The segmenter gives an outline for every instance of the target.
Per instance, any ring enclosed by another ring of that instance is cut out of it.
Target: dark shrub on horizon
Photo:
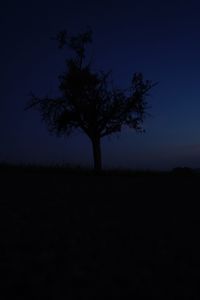
[[[186,167],[177,167],[173,169],[172,168],[172,172],[173,174],[182,175],[190,175],[194,174],[194,170],[192,168]]]

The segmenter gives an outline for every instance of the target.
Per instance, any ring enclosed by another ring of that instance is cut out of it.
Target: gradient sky
[[[75,133],[69,138],[58,138],[50,135],[41,121],[38,113],[34,111],[23,111],[31,91],[40,96],[57,94],[58,76],[64,69],[64,62],[69,52],[57,48],[56,42],[51,39],[62,29],[67,29],[74,34],[84,31],[89,25],[93,30],[93,49],[96,61],[95,66],[100,69],[107,70],[112,69],[115,82],[119,87],[128,87],[133,73],[137,71],[143,72],[145,78],[160,82],[152,91],[148,101],[151,106],[150,112],[151,116],[144,122],[146,133],[141,135],[129,130],[125,130],[120,134],[105,138],[102,142],[103,163],[105,167],[144,169],[169,169],[178,166],[200,167],[200,2],[196,0],[167,0],[113,1],[91,0],[23,1],[25,0],[11,1],[1,1],[0,8],[0,25],[1,46],[0,51],[1,79],[0,122],[0,162],[58,163],[63,162],[85,166],[92,166],[92,151],[90,143],[87,137],[79,133]]]

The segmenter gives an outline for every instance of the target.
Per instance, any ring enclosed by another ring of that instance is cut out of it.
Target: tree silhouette
[[[75,129],[80,129],[88,136],[92,143],[94,162],[94,169],[99,172],[102,168],[101,151],[101,147],[100,142],[102,137],[121,131],[124,126],[126,126],[140,132],[144,131],[142,125],[146,115],[147,107],[146,97],[150,89],[155,85],[149,80],[144,80],[142,73],[134,73],[132,79],[130,87],[123,90],[114,87],[111,78],[111,72],[93,71],[92,66],[91,57],[86,56],[86,46],[92,42],[92,31],[90,30],[75,36],[71,36],[65,31],[59,32],[56,38],[59,44],[59,48],[66,46],[73,51],[73,56],[66,60],[67,70],[59,76],[60,88],[61,96],[53,99],[48,97],[41,98],[32,94],[29,102],[26,108],[36,108],[41,114],[42,120],[46,122],[49,131],[58,135],[68,135]]]

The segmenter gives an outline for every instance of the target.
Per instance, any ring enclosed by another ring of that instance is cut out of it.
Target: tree
[[[144,131],[142,125],[148,109],[146,99],[148,93],[155,84],[148,80],[144,80],[142,73],[134,73],[131,82],[130,88],[123,90],[114,87],[111,78],[111,72],[96,72],[92,70],[92,66],[91,59],[86,56],[86,46],[92,42],[92,32],[89,30],[76,36],[71,36],[65,31],[59,32],[56,38],[61,49],[66,46],[73,51],[74,55],[70,58],[66,60],[66,71],[59,76],[60,87],[61,96],[53,99],[48,97],[41,98],[32,94],[29,102],[26,108],[35,108],[40,112],[42,119],[47,124],[49,131],[58,135],[68,135],[75,129],[80,129],[88,136],[92,143],[94,163],[94,169],[99,172],[102,168],[101,149],[101,138],[120,131],[126,126],[140,132]]]

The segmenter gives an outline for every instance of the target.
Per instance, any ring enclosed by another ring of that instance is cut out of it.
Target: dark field
[[[12,299],[102,299],[106,298],[111,299],[174,299],[180,298],[200,299],[200,221],[198,205],[199,197],[200,178],[198,174],[164,174],[160,173],[150,174],[112,174],[94,175],[90,173],[62,172],[34,172],[14,170],[0,173],[0,224],[1,228],[0,239],[0,267],[2,275],[1,288],[2,299],[7,299],[12,294]]]

